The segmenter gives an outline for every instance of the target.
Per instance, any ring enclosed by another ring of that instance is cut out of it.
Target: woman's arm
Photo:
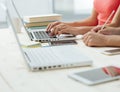
[[[74,35],[83,34],[89,31],[95,26],[98,24],[97,15],[98,15],[96,11],[95,10],[94,8],[91,15],[91,16],[86,19],[82,20],[83,21],[72,22],[66,23],[68,22],[55,22],[48,25],[47,30],[47,31],[51,31],[51,34],[49,35],[57,35],[58,34],[59,35],[65,33],[69,33]]]
[[[107,37],[107,41],[106,45],[109,46],[118,46],[119,48],[120,44],[120,35],[110,35]]]
[[[120,25],[120,5],[117,10],[115,15],[114,15],[113,19],[110,24],[106,25],[108,26],[115,27],[119,27]]]
[[[80,21],[70,22],[72,23],[66,23],[69,25],[74,27],[87,26],[96,26],[98,23],[97,17],[98,13],[96,12],[94,8],[93,8],[91,16],[87,18]]]

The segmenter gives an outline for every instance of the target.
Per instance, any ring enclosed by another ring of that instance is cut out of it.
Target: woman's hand
[[[107,35],[120,35],[120,29],[113,27],[106,27],[105,29],[97,31],[99,32],[99,33]]]
[[[77,34],[78,28],[77,27],[73,27],[67,24],[68,23],[60,22],[54,22],[50,24],[49,24],[47,28],[48,33],[50,30],[50,34],[51,36],[63,34],[70,34],[77,35],[78,33]]]
[[[101,30],[102,26],[98,26],[94,27],[91,31],[92,32],[96,32],[106,35],[120,35],[120,28],[110,27],[105,27],[105,28]]]
[[[49,30],[50,32],[52,28],[62,23],[62,22],[57,21],[57,22],[50,23],[47,27],[46,29],[47,33]]]
[[[72,27],[66,24],[68,23],[60,22],[54,22],[50,24],[49,24],[46,31],[47,31],[48,33],[49,31],[51,36],[55,35],[59,35],[65,33],[63,34],[69,33],[69,29]]]
[[[89,32],[87,33],[83,36],[83,40],[86,45],[89,46],[107,46],[107,44],[108,40],[107,42],[108,39],[106,35],[101,34],[93,32]]]
[[[98,26],[97,26],[92,29],[91,28],[91,32],[99,32],[97,31],[101,30],[102,26],[100,25]]]

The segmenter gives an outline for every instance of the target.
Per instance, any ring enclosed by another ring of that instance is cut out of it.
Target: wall
[[[6,16],[5,12],[1,6],[0,7],[0,22],[2,22],[6,21]],[[0,0],[0,4],[3,3],[4,5],[5,1],[6,0]]]
[[[15,3],[21,15],[21,16],[30,15],[43,14],[52,13],[52,0],[14,0]],[[3,9],[0,7],[0,23],[2,21],[6,21],[6,15]],[[0,0],[1,3],[4,3],[6,1],[4,0]]]
[[[54,0],[54,12],[59,13],[61,13],[63,16],[63,21],[74,21],[83,19],[87,17],[91,14],[91,12],[93,5],[93,0]]]
[[[51,13],[53,9],[52,10],[53,5],[52,1],[54,1],[55,8],[54,11],[58,13],[61,13],[67,17],[64,18],[68,18],[70,19],[73,14],[74,15],[86,14],[90,14],[90,13],[92,9],[93,0],[14,0],[21,15],[21,16],[28,15],[33,15],[47,13]],[[3,21],[7,20],[6,19],[5,13],[0,7],[0,22]],[[4,0],[0,0],[0,2],[4,3],[6,1]],[[70,18],[69,17],[68,15],[71,15]],[[75,19],[76,17],[75,15],[75,17],[73,16]],[[79,16],[78,17],[79,19]]]
[[[20,13],[22,14],[20,15],[34,15],[38,14],[51,13],[52,11],[52,0],[14,0]]]
[[[74,7],[73,5],[74,9],[74,13],[77,14],[90,14],[92,10],[93,6],[93,0],[74,0]]]
[[[67,13],[81,14],[90,14],[93,6],[93,0],[54,0],[55,10],[56,11]]]

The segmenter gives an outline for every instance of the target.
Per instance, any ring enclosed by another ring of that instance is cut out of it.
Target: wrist
[[[106,35],[104,39],[105,39],[105,45],[108,46],[112,46],[113,42],[112,44],[113,41],[111,40],[113,40],[111,36],[107,35]]]
[[[114,35],[108,35],[110,36],[106,36],[108,37],[106,41],[106,46],[120,46],[120,42],[119,44],[120,40],[120,36]]]
[[[115,28],[115,30],[117,33],[117,35],[120,35],[120,28]]]
[[[106,42],[106,46],[107,46],[111,45],[110,40],[111,39],[107,39]]]
[[[64,24],[70,25],[68,26],[73,26],[74,27],[75,26],[75,22],[67,22]]]

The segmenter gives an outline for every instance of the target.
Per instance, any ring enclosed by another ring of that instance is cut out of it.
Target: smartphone
[[[115,55],[120,54],[120,49],[118,48],[119,49],[115,49],[107,50],[103,51],[102,53],[106,55]]]
[[[73,79],[78,81],[87,85],[94,85],[110,81],[118,79],[120,79],[120,67],[112,66],[105,66],[107,67],[103,67],[89,70],[80,72],[73,73],[68,75],[69,77]]]
[[[62,41],[53,41],[51,42],[51,46],[55,46],[66,45],[77,45],[77,42],[74,40],[67,40],[69,41],[64,40]]]

